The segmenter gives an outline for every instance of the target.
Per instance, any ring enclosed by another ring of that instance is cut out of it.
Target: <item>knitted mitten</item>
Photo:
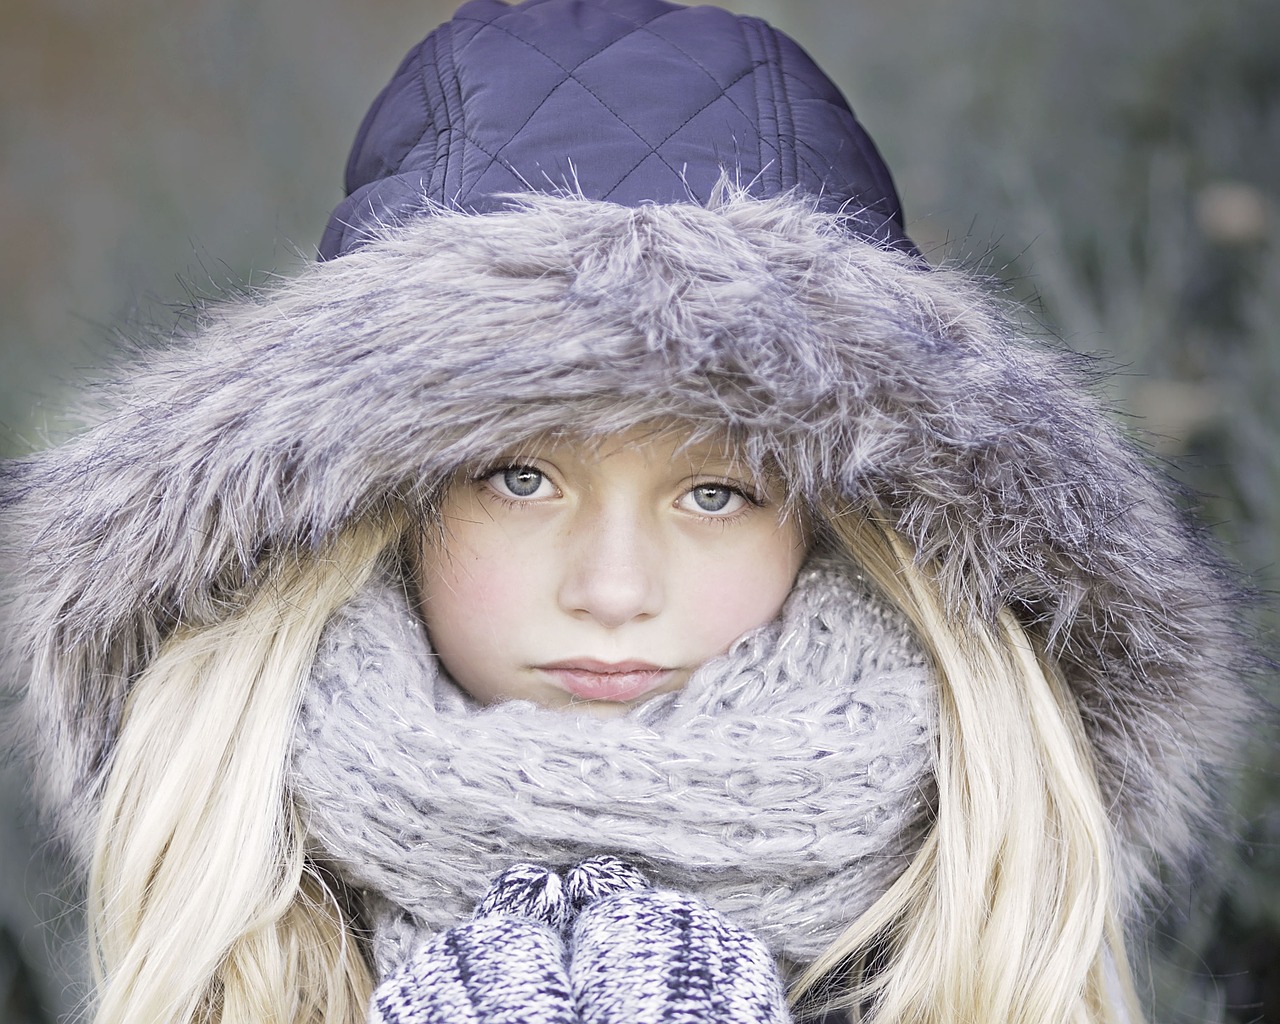
[[[762,942],[699,900],[673,892],[643,888],[644,878],[621,862],[599,857],[572,870],[566,878],[571,905],[580,908],[573,926],[569,973],[582,1024],[787,1024],[790,1019],[775,962]]]
[[[606,897],[621,893],[645,890],[651,887],[646,877],[630,864],[616,857],[604,855],[587,859],[567,871],[564,877],[564,893],[571,921],[586,907]]]
[[[476,909],[474,920],[434,936],[401,967],[377,986],[371,1005],[370,1024],[580,1024],[572,999],[560,932],[570,914],[561,879],[553,871],[530,865],[517,865],[501,874]]]

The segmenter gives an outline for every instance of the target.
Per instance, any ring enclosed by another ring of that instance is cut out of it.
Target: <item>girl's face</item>
[[[451,678],[480,703],[522,698],[550,707],[614,714],[655,694],[681,689],[698,665],[723,652],[742,634],[773,619],[792,587],[807,545],[796,515],[782,516],[777,482],[761,484],[717,441],[686,446],[669,432],[633,431],[598,442],[553,441],[511,451],[510,456],[457,480],[444,494],[443,531],[427,533],[418,554],[422,613],[433,644]]]

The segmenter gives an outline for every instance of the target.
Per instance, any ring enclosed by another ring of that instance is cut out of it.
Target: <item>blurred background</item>
[[[933,262],[969,265],[1026,302],[1045,330],[1076,350],[1103,353],[1117,374],[1109,389],[1125,420],[1200,498],[1188,499],[1261,592],[1275,594],[1280,563],[1280,2],[1260,0],[755,0],[724,5],[766,18],[799,40],[844,90],[896,173],[912,234]],[[454,4],[419,0],[112,0],[2,0],[0,21],[0,455],[19,455],[63,435],[65,390],[102,370],[122,335],[165,329],[191,303],[284,273],[311,259],[329,210],[340,199],[345,152],[363,111],[411,44],[451,13]],[[1138,968],[1159,1022],[1280,1021],[1280,759],[1271,736],[1239,749],[1244,772],[1230,798],[1236,839],[1221,839],[1215,863],[1152,912]],[[25,799],[20,766],[0,768],[0,1024],[51,1024],[83,1004],[80,894]],[[1276,636],[1275,601],[1257,617],[1265,637]]]

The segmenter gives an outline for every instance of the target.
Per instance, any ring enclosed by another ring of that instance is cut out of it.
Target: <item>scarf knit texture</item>
[[[466,920],[495,877],[518,861],[565,867],[595,856],[614,855],[633,864],[661,888],[695,896],[762,940],[775,957],[811,962],[893,882],[914,850],[929,809],[935,742],[934,699],[926,662],[904,621],[853,572],[827,562],[806,566],[778,619],[749,633],[697,671],[682,692],[657,697],[616,720],[581,716],[514,701],[478,709],[442,672],[402,585],[384,576],[337,615],[322,640],[296,730],[291,783],[318,860],[330,865],[359,896],[375,930],[375,957],[383,974],[403,962],[424,939]]]

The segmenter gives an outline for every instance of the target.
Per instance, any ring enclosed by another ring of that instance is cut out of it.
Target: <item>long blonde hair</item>
[[[798,999],[835,976],[854,1019],[873,1024],[986,1024],[1115,1024],[1141,1021],[1115,903],[1113,831],[1108,821],[1080,714],[1061,676],[1006,608],[994,624],[977,621],[971,609],[947,610],[926,566],[917,566],[905,542],[873,517],[848,512],[828,517],[842,545],[908,617],[935,668],[939,706],[936,818],[922,847],[894,886],[798,979],[794,994]]]
[[[331,614],[359,590],[402,531],[392,523],[351,528],[326,550],[283,564],[239,614],[221,625],[176,633],[131,691],[109,772],[89,885],[91,938],[100,993],[97,1024],[151,1021],[178,1024],[364,1024],[373,976],[339,895],[307,859],[304,832],[287,793],[286,774],[294,717],[321,631]],[[1078,713],[1059,676],[1007,611],[993,627],[946,611],[926,567],[916,566],[904,541],[863,514],[828,516],[839,543],[907,614],[935,665],[940,703],[936,819],[922,847],[896,883],[797,981],[795,997],[838,988],[856,1018],[872,1024],[1115,1024],[1140,1020],[1112,895],[1112,837]]]
[[[283,564],[240,613],[223,624],[176,634],[136,682],[130,695],[110,768],[96,839],[88,902],[91,951],[99,993],[98,1024],[136,1024],[140,1021],[182,1024],[353,1024],[364,1021],[372,975],[337,898],[306,858],[303,830],[285,789],[293,720],[322,628],[333,611],[357,592],[396,533],[389,527],[363,526],[347,531],[327,550]]]

